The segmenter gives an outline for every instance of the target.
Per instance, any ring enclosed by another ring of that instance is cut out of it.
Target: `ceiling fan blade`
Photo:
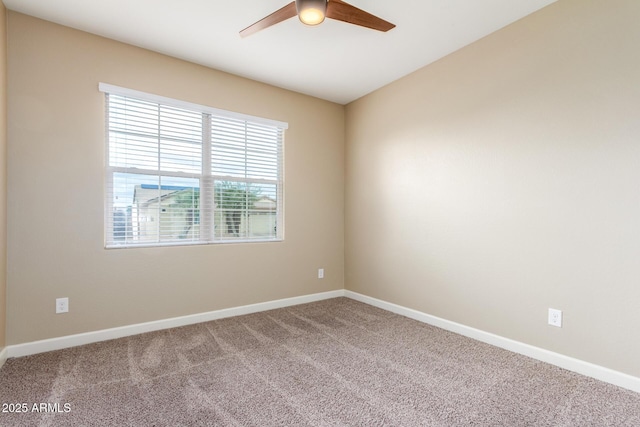
[[[240,36],[245,37],[266,28],[281,22],[297,15],[295,0],[287,5],[240,31]]]
[[[340,0],[328,0],[326,17],[337,20],[365,27],[384,32],[388,31],[396,26],[395,25],[378,17],[353,6]]]

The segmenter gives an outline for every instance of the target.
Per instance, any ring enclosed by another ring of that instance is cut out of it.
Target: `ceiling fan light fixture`
[[[317,25],[323,22],[326,16],[327,0],[296,0],[296,7],[299,19],[303,23],[310,26]]]
[[[339,21],[384,32],[391,30],[395,25],[363,10],[357,8],[341,0],[288,0],[289,2],[283,7],[270,14],[244,29],[240,31],[240,36],[245,37],[259,31],[294,17],[297,15],[300,21],[306,25],[313,26],[317,25],[323,22],[326,17]]]

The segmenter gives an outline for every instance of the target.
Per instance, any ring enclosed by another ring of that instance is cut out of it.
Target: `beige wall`
[[[13,344],[89,331],[343,288],[344,184],[344,107],[248,80],[9,11],[9,121],[8,300],[8,344]],[[285,138],[285,241],[281,243],[239,244],[163,248],[104,250],[103,241],[104,98],[98,90],[99,81],[289,123]],[[70,313],[62,315],[53,314],[55,297],[70,297]],[[325,279],[317,279],[318,267],[325,267]]]
[[[7,111],[6,107],[7,79],[7,22],[6,9],[0,0],[0,352],[5,345],[6,305],[6,194],[6,158],[7,136]]]
[[[636,0],[563,0],[347,106],[346,191],[346,288],[361,293],[640,377],[640,345],[637,329],[640,324],[640,139],[640,3]],[[548,307],[564,310],[564,327],[560,329],[546,325]]]

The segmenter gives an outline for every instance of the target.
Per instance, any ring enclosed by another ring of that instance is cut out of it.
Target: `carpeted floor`
[[[320,302],[141,335],[6,361],[0,373],[0,402],[6,411],[11,404],[27,404],[27,413],[0,413],[0,426],[392,426],[640,426],[640,394],[585,377],[357,302],[344,297]],[[45,409],[61,411],[57,413],[32,412],[34,404],[51,404]]]

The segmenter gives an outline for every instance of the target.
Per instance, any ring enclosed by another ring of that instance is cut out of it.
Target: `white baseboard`
[[[242,306],[173,318],[96,331],[66,336],[9,346],[0,353],[0,358],[4,353],[5,357],[19,357],[77,346],[149,332],[200,323],[228,317],[243,315],[312,302],[344,296],[345,290],[332,291]]]
[[[0,370],[8,358],[8,347],[4,347],[0,352]]]
[[[0,353],[0,369],[8,357],[19,357],[134,335],[209,321],[229,317],[248,314],[344,296],[379,308],[483,342],[551,364],[587,376],[640,393],[640,378],[577,359],[480,330],[405,307],[347,290],[336,290],[326,292],[248,305],[156,321],[49,339],[5,347]]]
[[[640,393],[640,378],[577,359],[490,333],[398,305],[347,290],[345,296],[352,299],[431,325],[489,344],[548,363],[565,369]]]

